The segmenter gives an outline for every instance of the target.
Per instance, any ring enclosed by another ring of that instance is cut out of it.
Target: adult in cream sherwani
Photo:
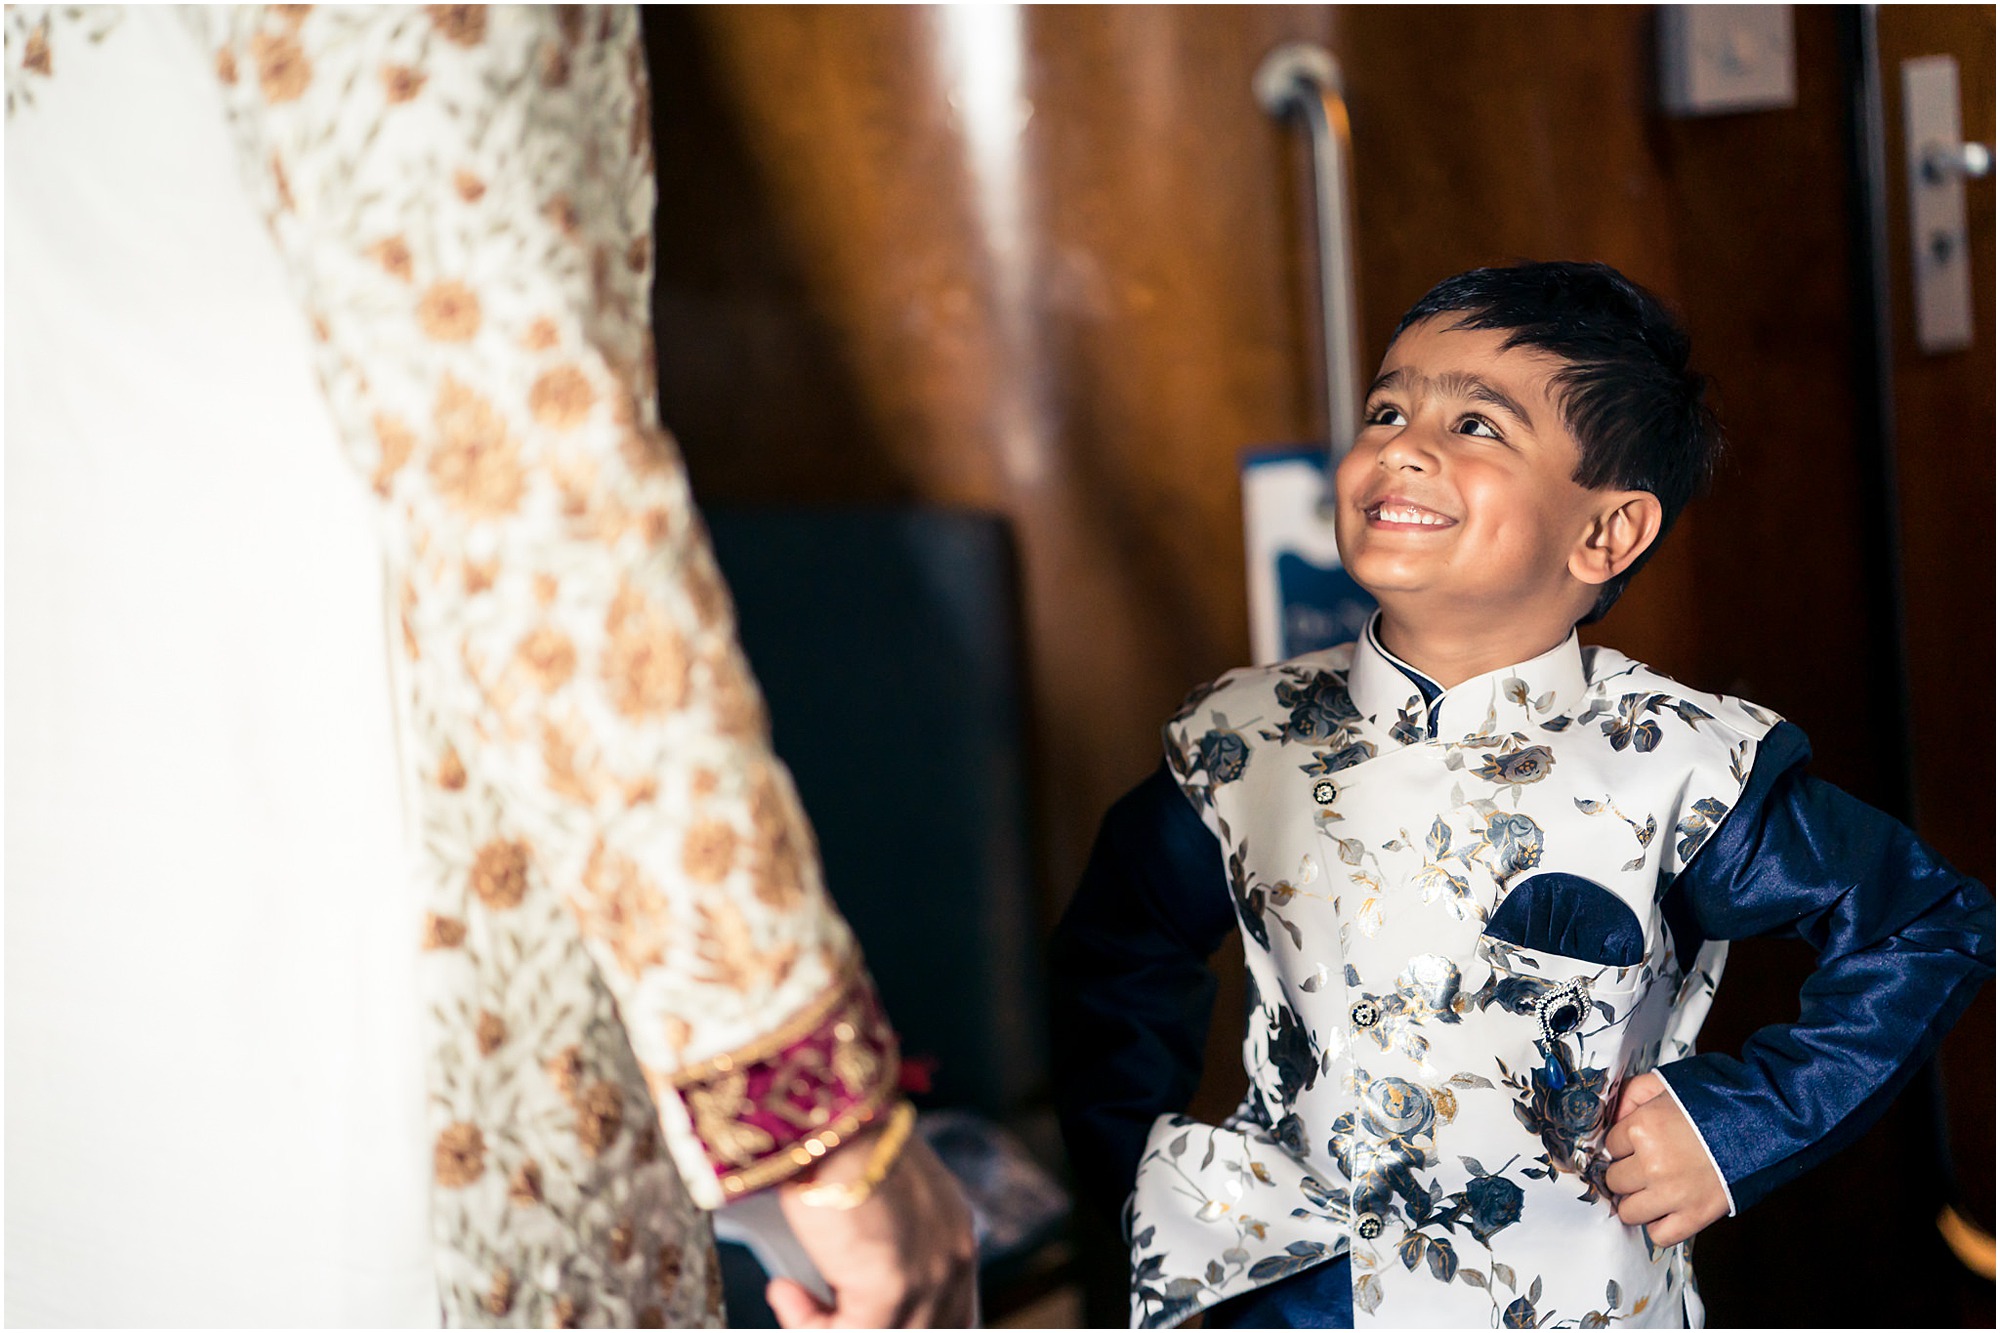
[[[656,420],[649,308],[653,198],[648,100],[636,12],[628,8],[63,8],[19,5],[7,11],[7,1318],[27,1323],[646,1325],[716,1322],[718,1275],[704,1209],[776,1185],[850,1321],[959,1320],[970,1314],[969,1224],[948,1179],[920,1143],[906,1150],[872,1201],[848,1212],[792,1206],[800,1174],[874,1175],[876,1138],[897,1101],[897,1048],[852,938],[823,891],[811,834],[769,733],[676,451]],[[825,1319],[796,1287],[778,1290],[789,1319]]]

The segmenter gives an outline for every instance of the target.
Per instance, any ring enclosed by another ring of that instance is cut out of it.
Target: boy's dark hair
[[[1690,339],[1660,300],[1602,263],[1542,262],[1471,270],[1441,281],[1413,305],[1396,327],[1397,336],[1416,322],[1438,315],[1459,314],[1451,327],[1506,331],[1505,349],[1524,347],[1549,353],[1567,363],[1554,377],[1554,395],[1582,454],[1573,479],[1583,487],[1650,491],[1664,510],[1660,534],[1626,570],[1603,586],[1595,605],[1580,623],[1593,623],[1608,612],[1629,581],[1659,547],[1687,502],[1707,486],[1722,448],[1719,424],[1705,401],[1709,379],[1688,366]]]

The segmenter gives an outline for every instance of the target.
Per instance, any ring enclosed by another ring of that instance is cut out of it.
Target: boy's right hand
[[[1672,1096],[1660,1074],[1649,1072],[1628,1081],[1621,1096],[1615,1121],[1605,1144],[1614,1161],[1605,1176],[1606,1185],[1619,1196],[1618,1215],[1625,1223],[1645,1226],[1653,1245],[1665,1247],[1684,1241],[1729,1212],[1728,1194],[1700,1135]]]

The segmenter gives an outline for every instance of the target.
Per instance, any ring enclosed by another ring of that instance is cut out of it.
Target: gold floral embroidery
[[[462,944],[466,936],[466,925],[462,920],[433,913],[426,916],[423,947],[428,950],[455,948]]]
[[[684,837],[682,851],[682,867],[691,879],[704,884],[718,884],[726,877],[734,864],[738,835],[728,823],[718,820],[704,820],[690,827]]]
[[[764,734],[765,721],[762,705],[744,671],[726,655],[719,654],[707,660],[713,679],[710,700],[718,731],[723,735],[739,739],[747,739]]]
[[[218,79],[226,85],[234,85],[238,78],[238,67],[234,51],[226,45],[218,49],[215,60],[215,68]]]
[[[634,861],[605,847],[601,840],[594,846],[582,879],[587,904],[581,911],[586,929],[609,942],[614,958],[627,974],[636,977],[647,968],[663,964],[670,925],[666,902]]]
[[[533,580],[533,593],[538,604],[546,608],[554,603],[559,589],[559,581],[552,575],[545,573],[537,573]]]
[[[600,245],[593,248],[591,259],[591,275],[594,309],[601,311],[612,307],[617,303],[620,293],[611,281],[611,255],[606,247]]]
[[[448,374],[443,378],[434,410],[434,424],[440,437],[429,463],[429,474],[443,497],[459,509],[477,517],[497,517],[515,510],[524,492],[525,482],[519,447],[492,405]]]
[[[562,799],[585,805],[594,804],[598,789],[594,774],[586,774],[580,769],[576,752],[578,741],[577,733],[567,724],[559,725],[544,719],[541,724],[542,752],[548,788],[552,794]]]
[[[504,1044],[507,1033],[506,1023],[499,1015],[489,1010],[481,1010],[476,1029],[476,1039],[481,1055],[490,1056]]]
[[[554,347],[559,340],[559,333],[555,322],[545,317],[537,319],[530,324],[522,340],[522,345],[529,351],[543,351]]]
[[[595,394],[586,375],[575,366],[561,366],[546,372],[538,378],[530,390],[529,405],[532,414],[537,421],[554,429],[567,430],[579,425],[588,415],[595,401]]]
[[[518,650],[517,657],[544,693],[553,693],[569,680],[575,672],[577,660],[576,650],[570,639],[558,630],[545,626],[529,634],[522,642]]]
[[[682,1254],[677,1247],[662,1246],[657,1257],[657,1280],[662,1299],[671,1302],[679,1287],[684,1271]]]
[[[399,616],[406,654],[412,662],[421,660],[421,648],[415,633],[413,618],[418,599],[413,581],[406,577],[403,582],[399,600]]]
[[[737,1118],[748,1097],[748,1076],[737,1070],[710,1084],[689,1089],[687,1098],[697,1131],[711,1154],[734,1166],[747,1166],[776,1146],[770,1134],[757,1126]]]
[[[617,1138],[623,1123],[623,1106],[621,1094],[616,1086],[605,1081],[591,1085],[582,1098],[577,1109],[577,1135],[585,1155],[593,1159],[601,1156]]]
[[[277,152],[272,152],[268,162],[280,208],[286,212],[296,212],[296,203],[282,162]],[[320,340],[325,341],[323,335]]]
[[[440,342],[455,343],[469,341],[477,332],[481,322],[481,306],[477,295],[464,283],[454,280],[445,280],[433,284],[420,299],[417,312],[420,326],[429,337]]]
[[[532,1206],[543,1202],[541,1169],[537,1163],[531,1160],[521,1164],[510,1178],[508,1193],[510,1202],[518,1206]]]
[[[831,1071],[835,1079],[848,1088],[870,1088],[876,1086],[882,1074],[882,1061],[876,1050],[862,1041],[848,1040],[834,1043],[830,1058]]]
[[[565,1048],[549,1061],[546,1067],[552,1081],[563,1100],[573,1105],[576,1101],[576,1091],[582,1076],[582,1063],[580,1047],[571,1046]]]
[[[657,797],[659,788],[658,778],[648,774],[628,781],[624,784],[623,791],[627,808],[631,809],[652,801]]]
[[[485,193],[486,187],[482,179],[467,169],[460,169],[454,173],[453,182],[454,188],[462,200],[469,204],[477,203]]]
[[[25,70],[44,76],[52,76],[52,59],[49,41],[49,20],[43,19],[28,36],[22,63]]]
[[[713,795],[718,789],[720,778],[714,770],[706,768],[697,768],[690,777],[690,794],[698,799]]]
[[[782,799],[776,778],[768,770],[761,774],[751,796],[751,811],[754,833],[753,887],[759,899],[779,911],[793,910],[806,891],[801,864],[810,850],[801,846],[801,835],[810,836],[794,824],[791,804]]]
[[[455,748],[447,744],[439,764],[437,776],[437,785],[446,790],[455,791],[463,789],[467,780],[466,770]]]
[[[387,272],[401,281],[410,282],[413,277],[413,262],[411,252],[405,239],[399,235],[376,242],[368,248],[367,254]]]
[[[494,1273],[492,1283],[483,1303],[487,1312],[497,1318],[507,1315],[512,1308],[515,1291],[515,1281],[511,1271],[503,1266]]]
[[[428,77],[420,71],[407,66],[395,65],[385,65],[380,72],[387,102],[392,105],[408,102],[419,95]]]
[[[603,675],[614,709],[628,718],[659,716],[681,705],[686,696],[690,663],[681,640],[659,607],[623,577],[606,616],[607,641],[603,656]]]
[[[482,846],[477,854],[471,873],[471,886],[482,902],[492,909],[506,909],[518,906],[527,893],[529,849],[524,841],[495,840]]]
[[[487,19],[484,5],[428,5],[427,9],[433,23],[443,37],[461,46],[470,47],[477,45],[485,35]]]
[[[621,459],[628,468],[639,476],[656,475],[665,471],[669,464],[669,458],[657,434],[636,429],[628,429],[621,432],[618,446]]]
[[[438,1183],[447,1188],[461,1188],[478,1180],[484,1171],[485,1144],[483,1134],[477,1126],[462,1122],[450,1124],[439,1136],[434,1149],[434,1174]]]
[[[312,76],[311,66],[296,38],[290,35],[276,36],[260,33],[251,38],[251,53],[258,67],[259,85],[266,103],[274,105],[296,100],[309,84]]]
[[[667,1015],[663,1021],[665,1039],[669,1047],[677,1054],[683,1052],[692,1038],[692,1029],[687,1020],[677,1015]]]
[[[772,950],[759,949],[744,913],[730,900],[701,901],[698,912],[702,924],[696,951],[707,965],[706,981],[743,992],[774,984],[790,970],[797,955],[797,945],[789,943]]]
[[[385,413],[377,413],[373,421],[373,429],[379,449],[378,462],[371,481],[372,487],[379,496],[387,497],[394,477],[411,456],[415,446],[414,433],[398,419]]]
[[[703,628],[713,630],[721,628],[729,618],[730,602],[728,591],[711,564],[706,561],[690,561],[686,589],[697,618]]]
[[[580,229],[580,219],[575,204],[567,194],[559,194],[550,199],[543,209],[543,215],[567,237],[574,238]]]
[[[466,560],[463,569],[463,584],[468,597],[488,591],[493,587],[499,572],[499,561],[495,559],[484,561]]]
[[[544,87],[557,88],[566,85],[570,75],[570,62],[564,50],[553,42],[544,43],[542,54],[541,77]]]

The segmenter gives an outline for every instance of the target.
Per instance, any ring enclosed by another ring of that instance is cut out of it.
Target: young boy
[[[1065,1127],[1084,1188],[1128,1201],[1134,1326],[1170,1326],[1203,1311],[1210,1326],[1701,1326],[1685,1241],[1856,1138],[1902,1085],[1991,973],[1992,900],[1893,821],[1803,773],[1809,747],[1798,729],[1748,702],[1696,692],[1607,648],[1580,648],[1574,627],[1603,615],[1709,473],[1718,439],[1681,332],[1654,299],[1603,265],[1541,264],[1466,272],[1437,286],[1405,316],[1365,404],[1362,430],[1335,478],[1344,565],[1382,607],[1360,642],[1220,678],[1196,691],[1166,729],[1166,763],[1112,809],[1056,942],[1058,1075]],[[1820,951],[1797,1022],[1761,1031],[1738,1057],[1692,1053],[1731,939],[1791,927]],[[1221,1128],[1179,1116],[1194,1088],[1212,986],[1203,963],[1233,926],[1244,934],[1252,1004],[1243,1051],[1252,1091]]]

